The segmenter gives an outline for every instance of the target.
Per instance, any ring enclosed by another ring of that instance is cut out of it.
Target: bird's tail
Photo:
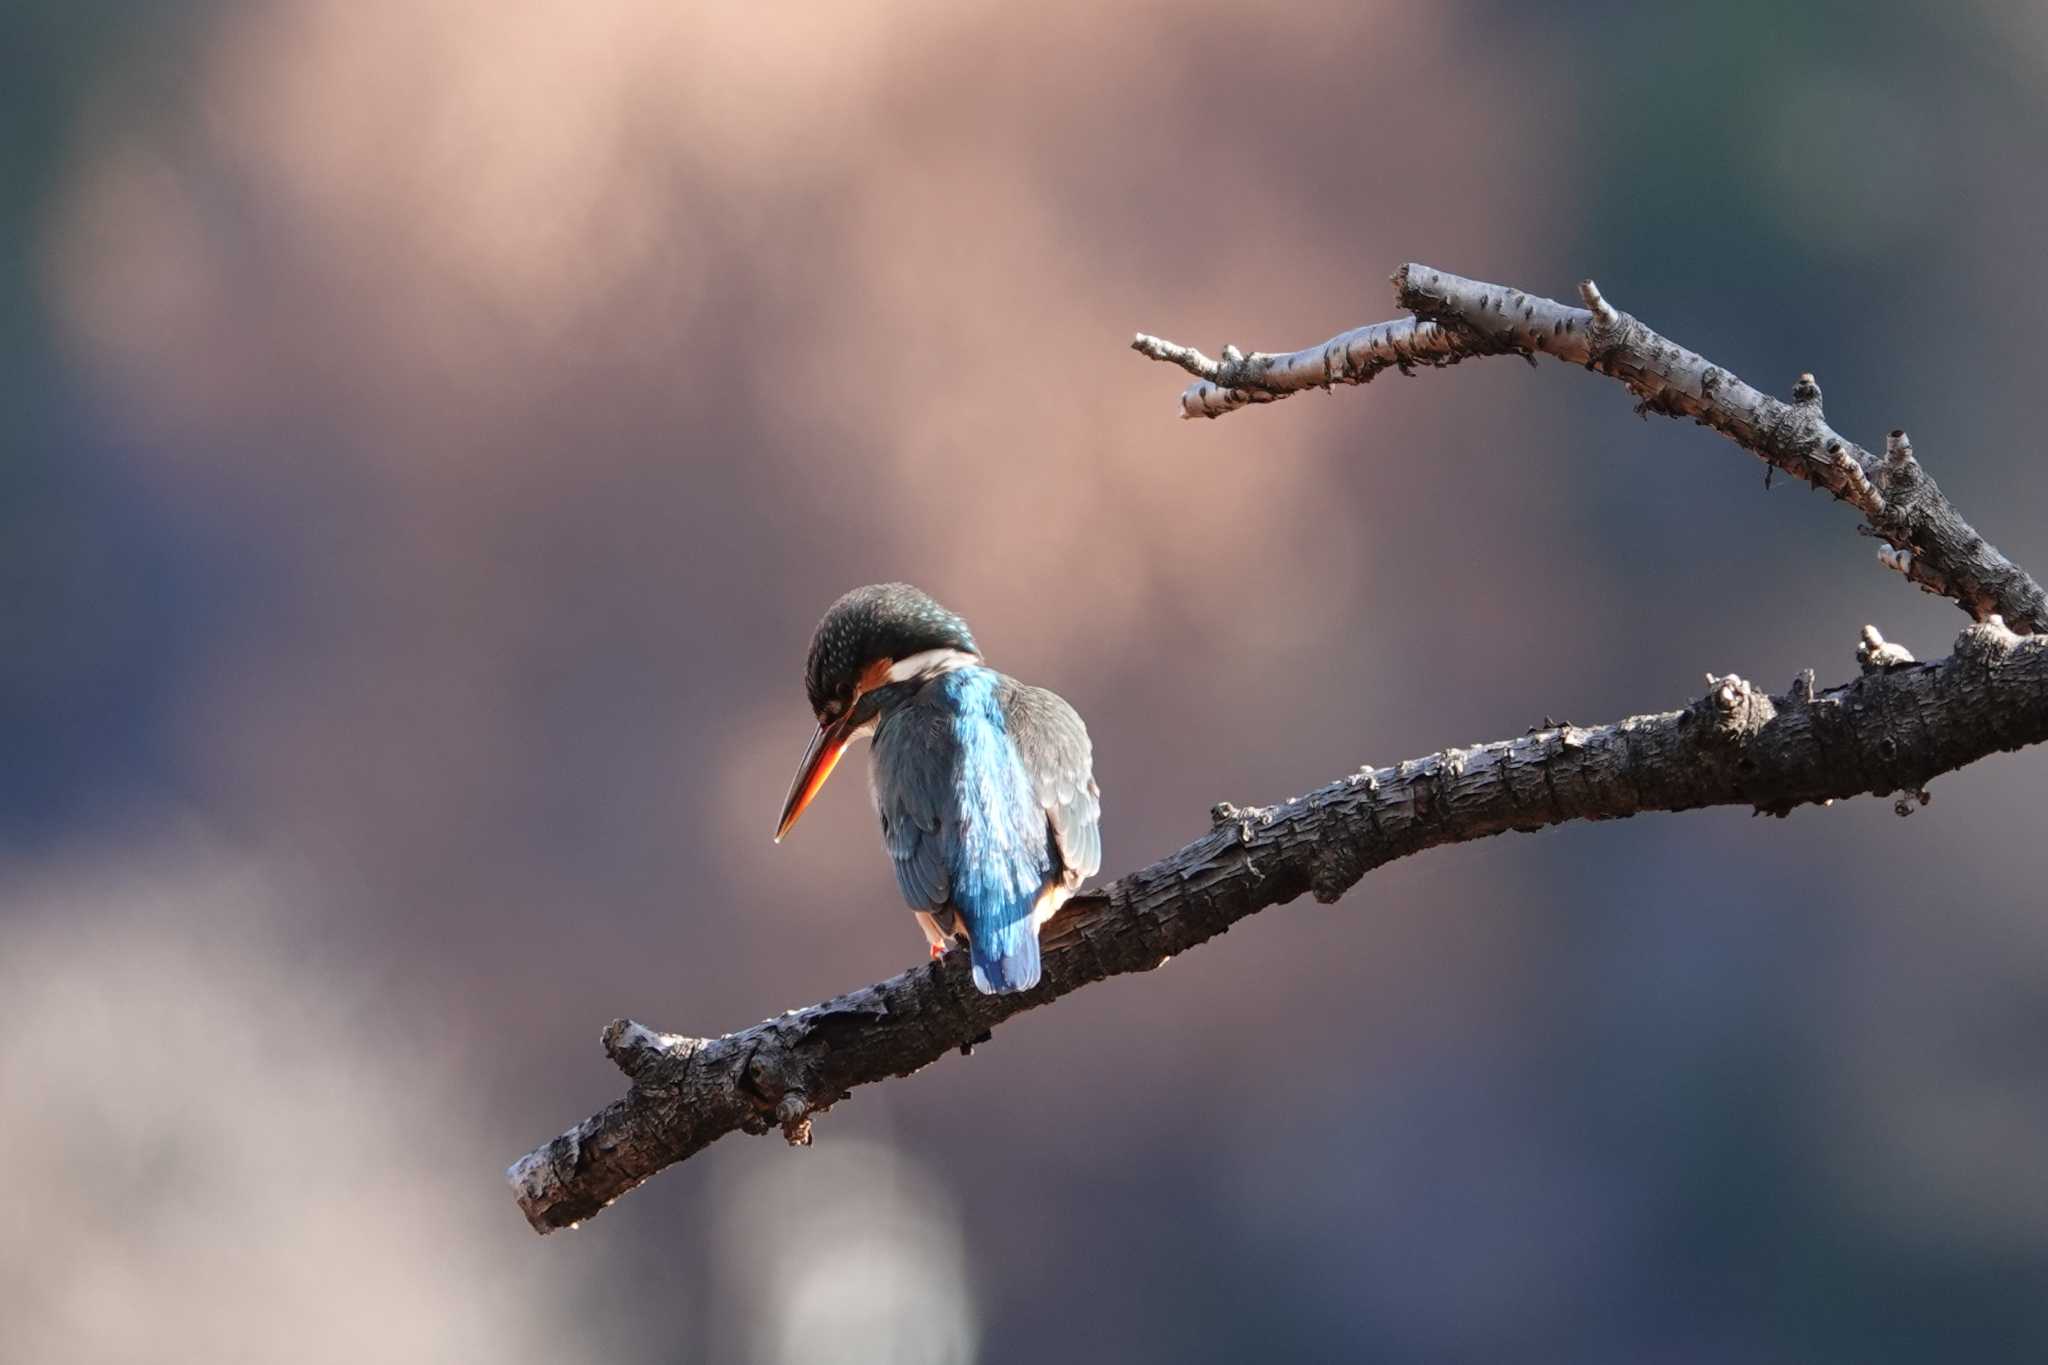
[[[1038,927],[1032,915],[1026,913],[990,932],[970,937],[970,953],[974,985],[984,994],[1005,994],[1029,990],[1040,982],[1041,966]]]

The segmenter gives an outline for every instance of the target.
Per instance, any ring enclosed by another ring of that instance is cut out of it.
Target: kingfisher
[[[975,987],[989,995],[1029,990],[1041,979],[1039,929],[1100,865],[1099,800],[1087,727],[1065,699],[989,669],[965,621],[911,584],[887,583],[857,588],[838,599],[821,619],[808,650],[804,682],[817,727],[783,804],[775,835],[778,844],[820,790],[852,739],[871,736],[871,792],[900,889],[922,927],[935,961],[958,941],[968,949]]]

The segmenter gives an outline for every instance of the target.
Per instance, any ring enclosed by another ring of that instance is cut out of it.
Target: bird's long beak
[[[787,795],[776,829],[775,841],[779,843],[822,787],[843,754],[853,735],[850,722],[854,710],[850,707],[838,720],[821,724],[806,750]]]

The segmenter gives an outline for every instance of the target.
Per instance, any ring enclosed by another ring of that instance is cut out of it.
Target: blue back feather
[[[1039,944],[1030,914],[1055,865],[1048,843],[1047,817],[1008,732],[995,672],[979,666],[958,669],[936,680],[952,724],[957,756],[953,800],[957,821],[943,851],[955,906],[966,919],[976,985],[984,991],[1019,991],[1035,986],[1040,976]]]

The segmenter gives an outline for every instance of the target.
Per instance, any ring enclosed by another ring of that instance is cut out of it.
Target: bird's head
[[[805,668],[806,690],[818,727],[789,790],[774,835],[778,843],[822,787],[847,746],[855,738],[871,733],[882,713],[914,693],[928,678],[979,660],[979,650],[964,620],[912,585],[891,583],[865,586],[845,594],[826,612],[811,641]]]

